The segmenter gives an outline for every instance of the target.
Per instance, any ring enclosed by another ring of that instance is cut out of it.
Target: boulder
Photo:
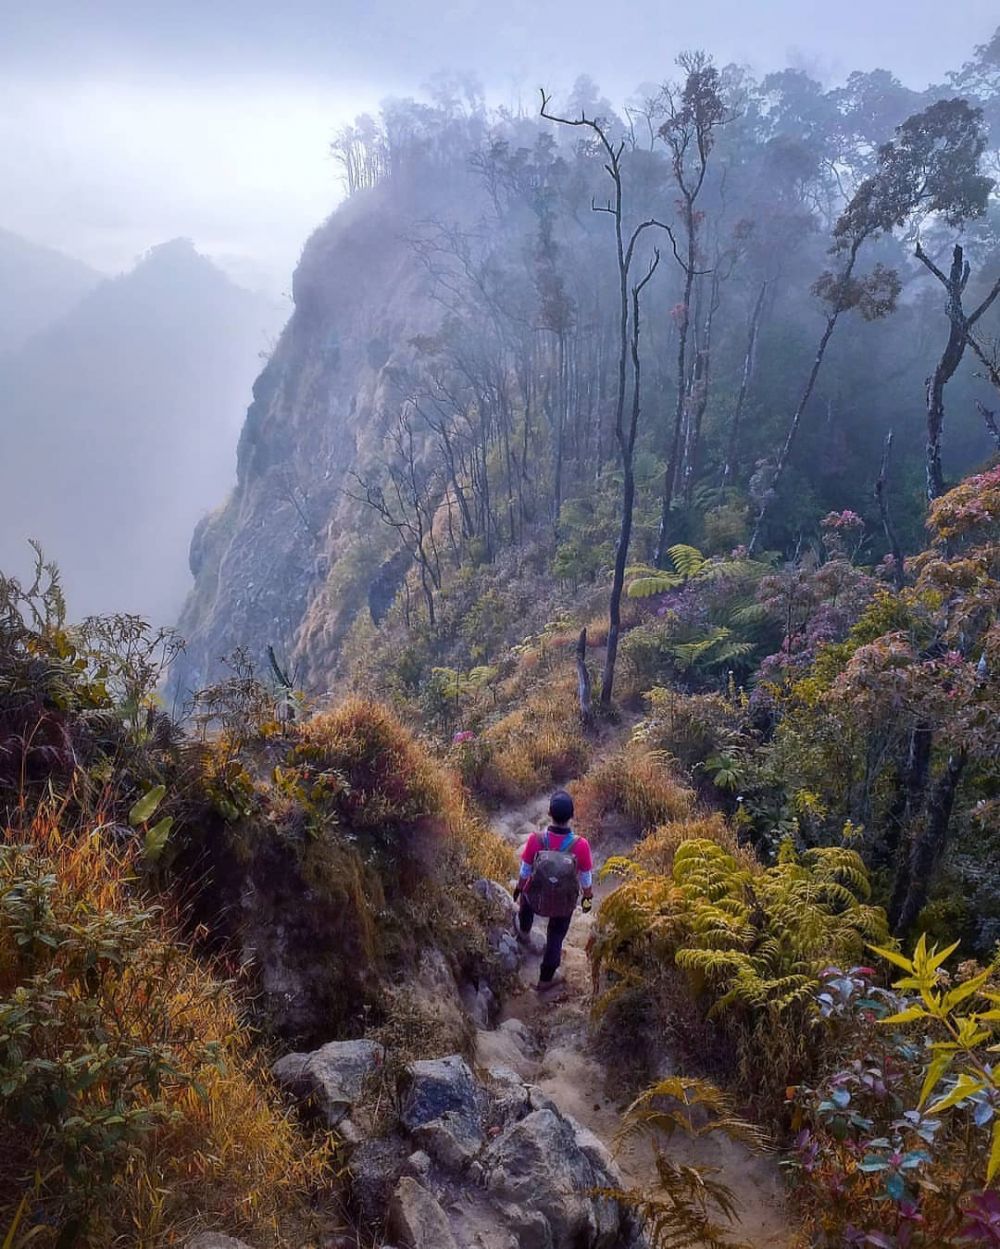
[[[422,1150],[449,1170],[461,1170],[473,1160],[484,1144],[482,1121],[486,1099],[467,1063],[458,1054],[447,1058],[412,1063],[404,1072],[401,1122]]]
[[[410,1131],[447,1114],[453,1114],[470,1121],[477,1121],[483,1105],[484,1095],[467,1063],[460,1055],[452,1055],[444,1058],[414,1062],[404,1070],[401,1122]]]
[[[459,1249],[447,1218],[441,1206],[430,1192],[415,1180],[409,1177],[403,1177],[397,1186],[390,1205],[389,1216],[389,1227],[391,1233],[405,1249]]]
[[[523,951],[514,934],[514,923],[518,909],[509,890],[497,882],[481,877],[473,886],[475,892],[487,902],[499,919],[487,929],[487,939],[490,946],[497,955],[504,970],[508,972],[516,972],[523,961]]]
[[[573,1124],[554,1109],[535,1110],[509,1128],[489,1146],[483,1157],[488,1191],[507,1207],[527,1211],[544,1216],[551,1237],[550,1249],[610,1249],[622,1240],[621,1212],[616,1202],[593,1199],[585,1195],[594,1188],[615,1186],[619,1178],[601,1166],[596,1166],[579,1145]]]
[[[308,1099],[331,1128],[337,1128],[348,1116],[361,1095],[366,1079],[376,1071],[384,1060],[384,1049],[376,1043],[366,1040],[331,1042],[310,1053],[291,1053],[278,1060],[271,1070],[277,1083],[297,1097]]]

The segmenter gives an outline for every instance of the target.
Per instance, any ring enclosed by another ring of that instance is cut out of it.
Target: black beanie
[[[569,793],[563,790],[558,790],[552,795],[549,805],[549,814],[552,820],[561,824],[567,823],[572,819],[574,812],[573,800]]]

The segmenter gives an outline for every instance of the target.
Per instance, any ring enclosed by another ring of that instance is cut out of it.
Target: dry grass
[[[635,858],[646,869],[659,875],[667,876],[671,873],[676,849],[684,840],[707,839],[716,842],[736,858],[750,867],[756,862],[751,852],[739,846],[735,832],[719,812],[698,812],[691,816],[658,826],[642,840],[636,849]]]
[[[578,787],[576,793],[577,819],[588,827],[597,827],[609,815],[616,814],[625,821],[629,833],[638,839],[659,826],[683,820],[691,815],[694,805],[694,793],[677,779],[670,759],[663,754],[635,744],[631,744],[592,768]]]
[[[0,1010],[14,1002],[39,1003],[27,1016],[26,1056],[56,1064],[45,1076],[61,1109],[20,1126],[19,1147],[0,1151],[0,1228],[7,1229],[21,1195],[34,1190],[36,1169],[44,1178],[20,1232],[33,1246],[54,1244],[65,1219],[87,1191],[99,1194],[89,1231],[80,1231],[73,1243],[168,1245],[197,1225],[253,1234],[258,1246],[299,1244],[315,1199],[332,1190],[331,1142],[304,1137],[282,1106],[242,1030],[231,985],[197,962],[160,910],[149,906],[139,893],[133,861],[99,829],[62,832],[55,817],[37,817],[29,846],[3,848],[0,864]],[[74,1117],[96,1124],[110,1106],[147,1120],[122,1149],[91,1133],[87,1151],[78,1158],[95,1171],[92,1177],[67,1171]],[[17,896],[43,887],[46,899],[44,930],[37,951],[24,941],[25,921]],[[138,1078],[146,1049],[166,1059],[158,1083]],[[6,1038],[0,1058],[10,1076],[18,1071],[17,1053]],[[79,1086],[73,1073],[83,1068],[97,1074],[92,1083]],[[58,991],[50,1006],[42,994],[42,978]],[[102,1162],[111,1168],[112,1189],[97,1174]],[[25,1068],[26,1088],[39,1078]]]
[[[525,698],[524,703],[484,730],[477,740],[458,752],[455,761],[464,781],[476,796],[491,805],[520,802],[546,787],[565,783],[586,769],[590,752],[577,712],[575,679],[572,673],[561,673],[537,685]]]

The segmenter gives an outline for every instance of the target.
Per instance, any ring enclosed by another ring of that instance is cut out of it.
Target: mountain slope
[[[220,658],[240,645],[259,658],[270,643],[314,682],[328,680],[335,667],[338,644],[382,577],[390,579],[390,600],[406,566],[398,567],[398,547],[370,511],[350,496],[358,489],[353,473],[377,475],[387,433],[402,406],[417,339],[436,330],[442,310],[427,297],[425,275],[405,237],[416,221],[441,209],[449,189],[444,185],[410,189],[410,196],[380,186],[345,203],[308,241],[293,282],[294,313],[257,382],[239,441],[237,487],[223,507],[196,530],[191,546],[191,566],[196,582],[178,625],[189,646],[174,678],[180,689],[195,689],[215,673]]]
[[[73,615],[130,610],[166,624],[175,617],[190,579],[184,557],[188,536],[202,512],[224,495],[232,480],[232,446],[249,386],[277,314],[267,303],[235,286],[187,242],[178,240],[154,249],[130,274],[102,284],[61,320],[0,364],[0,426],[7,451],[0,466],[4,524],[0,530],[0,567],[24,570],[27,537],[37,538],[61,566]]]
[[[20,348],[31,336],[58,321],[100,283],[101,275],[81,262],[58,252],[31,242],[0,228],[0,354]]]

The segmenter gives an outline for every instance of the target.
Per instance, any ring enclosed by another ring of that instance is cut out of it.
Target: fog
[[[430,83],[435,105],[389,104],[371,148],[370,190],[385,180],[381,199],[410,231],[444,173],[458,186],[456,214],[479,230],[484,188],[469,189],[470,157],[495,121],[497,139],[527,148],[539,141],[537,88],[543,84],[565,102],[580,75],[590,75],[587,100],[612,113],[641,87],[674,77],[678,53],[702,46],[721,68],[743,66],[757,82],[783,66],[803,70],[829,90],[856,72],[886,67],[900,82],[871,81],[838,110],[816,85],[794,74],[732,131],[729,153],[746,216],[766,224],[777,196],[765,155],[771,139],[805,145],[785,171],[809,237],[788,276],[788,306],[807,299],[848,182],[867,173],[873,152],[899,122],[991,38],[996,24],[995,0],[956,0],[944,17],[938,0],[830,4],[721,0],[689,8],[642,0],[619,12],[591,3],[511,3],[503,10],[465,0],[444,4],[229,0],[217,3],[23,2],[5,5],[0,62],[0,431],[0,568],[25,557],[25,538],[39,536],[65,571],[72,611],[138,610],[162,620],[176,617],[189,584],[186,549],[198,518],[222,506],[235,479],[237,435],[262,359],[291,310],[291,277],[305,242],[345,197],[330,140],[359,113],[379,117],[381,102],[422,96]],[[604,255],[592,223],[575,236],[565,224],[553,236],[602,292]],[[535,247],[530,216],[511,222],[508,260],[518,282],[529,280],[524,258]],[[719,320],[730,346],[748,314],[749,278],[741,275]],[[412,195],[387,175],[413,155],[399,123],[423,134]],[[654,189],[665,170],[659,155],[647,168],[650,213],[670,212],[671,194]],[[451,77],[478,85],[454,116],[437,86]],[[563,156],[584,186],[594,173],[563,136]],[[653,297],[668,309],[678,297],[675,273]],[[562,206],[574,221],[590,204],[590,190],[578,205],[566,189]],[[710,180],[705,193],[718,199],[717,234],[726,216],[723,187]],[[966,430],[960,461],[973,462],[980,445]],[[909,362],[918,406],[924,359]],[[664,343],[656,385],[670,390]],[[739,73],[729,73],[725,89],[740,94]],[[937,304],[921,326],[936,333]],[[901,330],[889,354],[914,340]],[[373,242],[372,263],[393,239]],[[311,280],[337,287],[334,271]],[[771,262],[760,242],[761,273]],[[915,412],[907,391],[900,409]]]
[[[716,0],[699,6],[643,0],[629,6],[627,25],[602,4],[516,1],[501,7],[463,0],[440,4],[291,1],[137,3],[16,0],[5,5],[4,37],[0,44],[0,225],[112,273],[126,269],[144,249],[177,235],[188,237],[240,282],[281,294],[305,236],[333,207],[341,191],[326,149],[331,130],[387,95],[415,93],[437,70],[476,74],[494,101],[533,108],[536,86],[568,87],[582,71],[594,77],[612,101],[622,99],[640,83],[663,81],[678,51],[706,46],[720,64],[735,60],[761,72],[794,63],[832,84],[852,70],[889,66],[908,85],[920,88],[940,78],[990,35],[997,19],[994,0],[959,0],[944,12],[936,0],[892,0],[879,6],[852,0],[834,6],[798,0]]]

